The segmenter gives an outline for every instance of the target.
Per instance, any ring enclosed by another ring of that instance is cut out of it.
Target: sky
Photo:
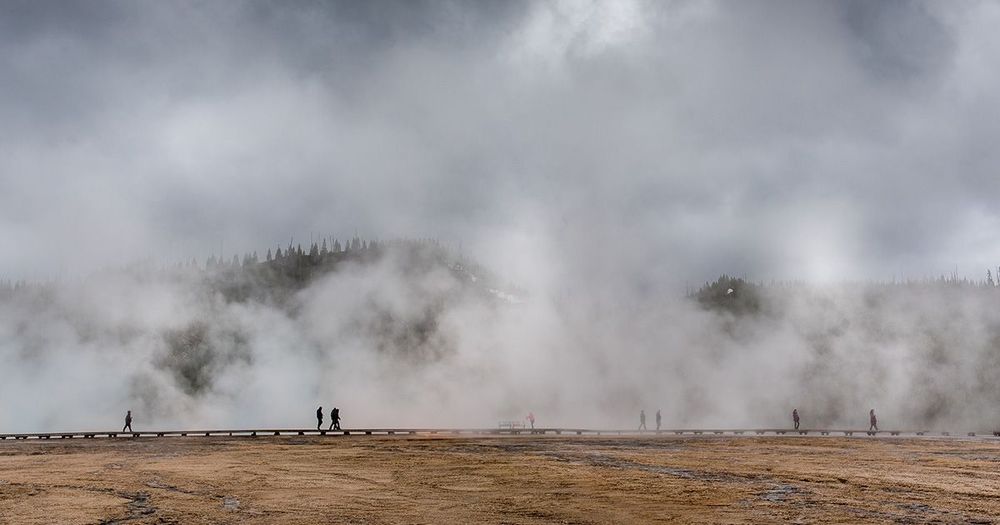
[[[1000,152],[1000,69],[1000,4],[993,2],[850,1],[382,2],[12,2],[0,9],[0,279],[63,279],[140,258],[168,262],[249,251],[322,237],[437,238],[529,288],[563,279],[645,290],[678,289],[730,273],[757,279],[845,280],[935,276],[955,272],[977,278],[1000,263]]]

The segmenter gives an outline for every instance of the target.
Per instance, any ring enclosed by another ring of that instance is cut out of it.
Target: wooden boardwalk
[[[318,436],[338,437],[349,436],[435,436],[529,436],[533,435],[624,436],[644,437],[668,435],[715,436],[866,436],[986,437],[1000,437],[1000,431],[952,433],[939,431],[901,430],[886,430],[874,432],[854,429],[670,429],[639,431],[632,429],[531,428],[474,428],[468,429],[446,428],[365,428],[336,430],[286,429],[226,429],[204,430],[143,430],[131,432],[111,431],[77,431],[55,432],[13,433],[0,434],[0,440],[37,440],[60,439],[200,437]]]

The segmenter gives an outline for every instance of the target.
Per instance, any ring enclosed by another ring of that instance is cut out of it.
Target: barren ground
[[[214,438],[106,439],[36,442],[0,442],[0,522],[9,523],[572,523],[643,522],[716,523],[804,522],[810,523],[1000,523],[1000,442],[969,440],[802,437],[586,437],[419,438],[353,437]]]

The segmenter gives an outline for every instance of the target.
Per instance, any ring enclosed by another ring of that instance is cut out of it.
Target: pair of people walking
[[[642,408],[640,411],[640,423],[638,429],[639,431],[647,430],[646,423],[646,417],[645,413]],[[661,415],[661,411],[658,409],[655,416],[656,420],[656,430],[659,431],[661,427],[662,418]]]
[[[328,430],[341,430],[340,421],[340,412],[339,408],[335,407],[331,410],[330,418],[332,419]],[[321,430],[323,423],[323,409],[321,405],[316,411],[317,421],[317,430]]]
[[[869,432],[878,432],[877,419],[874,409],[872,408],[869,413],[870,425]],[[792,417],[795,431],[799,429],[800,421],[799,414],[796,407],[792,413]]]

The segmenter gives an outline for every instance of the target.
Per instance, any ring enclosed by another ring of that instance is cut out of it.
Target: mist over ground
[[[627,303],[590,303],[586,289],[552,298],[503,288],[487,269],[434,243],[404,241],[346,251],[297,253],[275,260],[182,265],[168,270],[142,266],[101,273],[79,283],[25,286],[0,292],[0,422],[6,431],[114,427],[126,407],[135,411],[137,428],[309,427],[315,406],[340,407],[347,427],[493,426],[500,420],[521,420],[531,410],[543,426],[632,427],[640,410],[662,410],[666,427],[786,427],[791,409],[797,407],[807,427],[863,427],[869,406],[878,409],[884,428],[991,430],[997,423],[1000,316],[993,307],[1000,293],[993,284],[954,281],[816,286],[797,284],[763,286],[725,277],[689,296],[657,296]]]
[[[634,1],[610,2],[134,2],[5,2],[0,15],[0,280],[58,284],[16,293],[0,305],[0,427],[26,430],[113,425],[127,406],[137,410],[136,425],[294,425],[307,424],[316,405],[343,404],[345,424],[489,424],[533,410],[543,424],[630,426],[639,408],[662,409],[669,425],[777,425],[797,405],[806,424],[863,425],[868,408],[877,408],[886,424],[992,426],[994,325],[991,290],[838,285],[843,282],[879,282],[957,274],[978,280],[1000,260],[1000,217],[996,109],[1000,104],[1000,8],[995,2]],[[430,238],[495,272],[500,288],[513,284],[526,298],[512,303],[455,277],[451,260],[415,272],[392,256],[341,267],[309,282],[268,282],[287,296],[240,296],[206,275],[204,259],[331,237],[333,232],[392,239]],[[763,281],[809,281],[810,288],[757,290],[766,309],[752,313],[694,302],[685,293],[728,272]],[[165,277],[123,268],[136,259],[170,267],[194,259],[202,266]]]

